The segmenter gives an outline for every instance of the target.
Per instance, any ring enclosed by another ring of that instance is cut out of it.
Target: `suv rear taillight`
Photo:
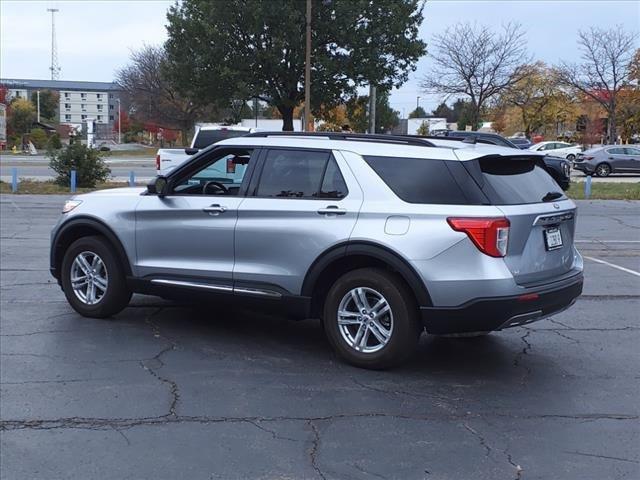
[[[156,155],[156,170],[160,170],[160,155],[158,155],[160,154]]]
[[[446,220],[454,230],[466,233],[480,251],[492,257],[504,257],[507,251],[510,223],[508,219],[503,217],[493,218],[477,218],[471,217],[467,218],[451,217]]]

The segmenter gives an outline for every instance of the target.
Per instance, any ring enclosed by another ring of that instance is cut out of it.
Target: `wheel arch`
[[[333,282],[337,277],[357,268],[376,267],[391,271],[399,275],[414,296],[419,306],[432,306],[431,298],[424,282],[408,261],[387,247],[373,242],[358,241],[356,242],[347,242],[337,245],[322,253],[313,263],[307,272],[303,284],[301,294],[311,298],[311,315],[315,317],[319,316],[325,297]]]
[[[132,276],[131,264],[121,241],[111,228],[101,221],[94,218],[86,217],[76,217],[63,224],[60,229],[56,232],[51,244],[50,259],[50,269],[53,276],[59,280],[62,261],[65,252],[72,243],[78,239],[83,237],[97,235],[105,237],[114,248],[115,253],[120,260],[126,276]]]

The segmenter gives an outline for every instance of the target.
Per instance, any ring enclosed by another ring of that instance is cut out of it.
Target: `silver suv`
[[[569,307],[583,290],[582,258],[573,245],[576,207],[544,170],[538,154],[484,145],[461,149],[430,146],[428,142],[398,137],[254,134],[221,142],[199,153],[165,177],[159,177],[147,188],[112,189],[78,196],[68,201],[51,237],[51,268],[72,307],[86,317],[110,317],[126,307],[133,292],[160,296],[236,301],[262,309],[277,308],[296,318],[321,318],[327,337],[338,354],[353,365],[382,369],[400,363],[414,351],[421,333],[474,336],[535,321]]]

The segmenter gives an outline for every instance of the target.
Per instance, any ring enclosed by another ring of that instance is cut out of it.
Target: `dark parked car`
[[[600,177],[605,177],[613,173],[640,173],[640,147],[615,145],[609,145],[588,150],[578,154],[573,165],[575,169],[583,172],[588,175],[596,175]]]
[[[532,147],[533,143],[525,137],[513,137],[508,139],[508,140],[516,146],[521,149],[528,149],[531,145]]]
[[[482,143],[491,143],[495,145],[512,148],[520,148],[509,140],[498,134],[492,133],[472,131],[447,131],[447,133],[441,136],[450,137],[455,137],[460,139],[473,138],[480,140],[486,140]]]

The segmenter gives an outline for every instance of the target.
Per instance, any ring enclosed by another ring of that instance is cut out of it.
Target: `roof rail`
[[[436,147],[433,143],[426,139],[418,137],[412,137],[400,135],[374,134],[366,134],[342,132],[296,132],[277,131],[273,132],[256,132],[248,134],[244,137],[273,137],[277,136],[294,137],[311,137],[326,138],[332,140],[356,141],[399,144],[427,147]]]
[[[442,141],[457,141],[467,143],[479,143],[491,145],[497,145],[490,140],[481,137],[477,135],[461,136],[443,136],[431,135],[429,136],[420,136],[420,138],[428,139],[432,139]]]

